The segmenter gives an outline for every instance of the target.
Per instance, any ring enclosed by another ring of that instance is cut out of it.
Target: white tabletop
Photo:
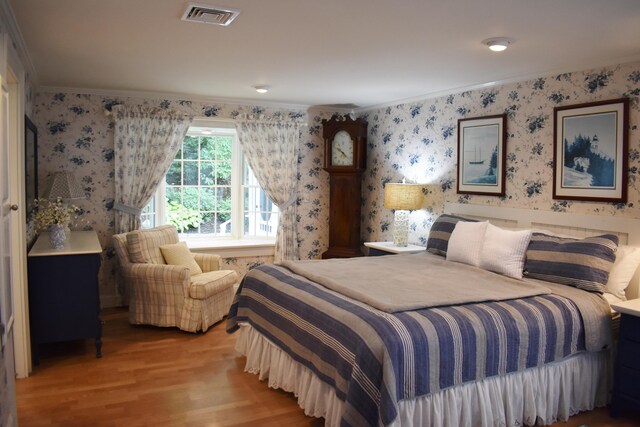
[[[618,312],[634,316],[640,316],[640,298],[611,304],[611,307]]]
[[[365,242],[364,245],[368,247],[380,250],[387,252],[396,254],[405,253],[418,253],[426,250],[426,248],[422,246],[413,245],[409,244],[404,247],[394,245],[393,242]]]
[[[72,231],[69,238],[65,241],[63,249],[55,249],[51,247],[50,240],[48,231],[40,234],[37,240],[29,252],[28,257],[43,256],[71,255],[102,253],[102,249],[96,231]]]

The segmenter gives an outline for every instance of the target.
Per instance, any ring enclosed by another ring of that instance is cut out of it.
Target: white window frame
[[[203,119],[195,119],[189,128],[210,128],[216,135],[229,135],[233,137],[232,149],[231,188],[231,230],[229,235],[218,236],[183,233],[179,233],[181,240],[186,242],[190,248],[204,251],[209,248],[223,248],[226,253],[222,256],[241,256],[246,248],[254,248],[253,255],[272,255],[276,237],[264,236],[244,236],[244,216],[245,212],[244,205],[244,171],[245,163],[244,158],[235,127],[235,123]],[[153,197],[156,209],[155,220],[155,226],[167,224],[167,216],[165,200],[166,194],[166,183],[163,178]],[[202,136],[202,133],[188,132],[187,135],[193,135]]]

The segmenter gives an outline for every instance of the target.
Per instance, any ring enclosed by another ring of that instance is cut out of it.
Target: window
[[[232,125],[222,127],[217,122],[214,127],[199,124],[191,126],[162,183],[151,200],[142,212],[142,228],[148,228],[163,224],[174,224],[186,241],[216,238],[236,239],[249,238],[275,238],[279,216],[278,209],[262,190],[248,164],[243,158],[235,130]]]

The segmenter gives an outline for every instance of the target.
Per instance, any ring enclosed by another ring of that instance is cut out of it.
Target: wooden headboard
[[[621,244],[626,245],[640,247],[640,219],[588,215],[569,213],[544,211],[468,204],[445,203],[445,213],[454,214],[476,219],[489,220],[495,225],[508,228],[547,230],[551,232],[580,238],[605,233],[618,235]],[[626,291],[627,299],[640,298],[640,268],[635,275]]]

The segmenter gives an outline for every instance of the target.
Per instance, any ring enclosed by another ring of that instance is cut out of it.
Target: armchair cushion
[[[202,270],[194,258],[187,245],[183,242],[160,246],[160,249],[166,264],[172,265],[185,266],[191,271],[191,275],[197,275],[202,273]]]
[[[167,225],[154,228],[154,229],[137,230],[127,234],[127,247],[129,254],[130,262],[138,263],[164,264],[164,260],[159,246],[170,244],[178,243],[178,235],[175,226],[171,225]]]
[[[191,282],[189,290],[189,296],[194,299],[205,299],[222,291],[232,288],[234,284],[238,281],[237,272],[230,270],[220,270],[203,273],[191,277]]]
[[[205,272],[219,270],[221,266],[221,257],[216,254],[196,253],[192,253],[194,258],[204,273]]]

